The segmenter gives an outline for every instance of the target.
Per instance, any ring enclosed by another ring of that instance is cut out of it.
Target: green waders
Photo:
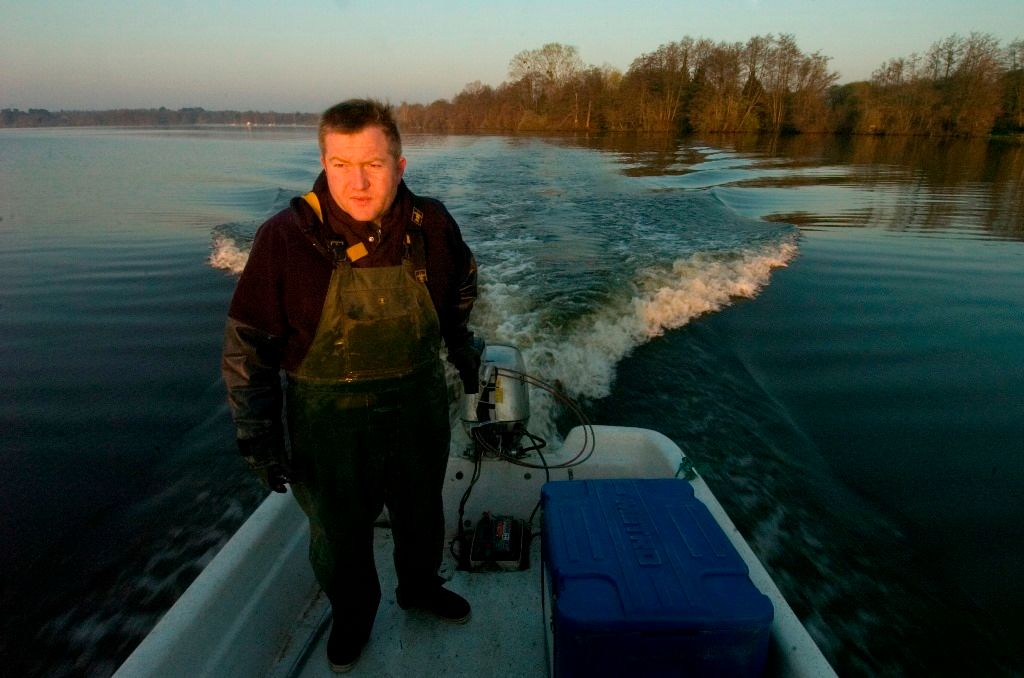
[[[386,504],[394,540],[394,563],[400,588],[412,595],[438,587],[444,537],[444,522],[441,496],[450,438],[446,384],[441,363],[439,321],[425,284],[417,281],[410,261],[394,267],[354,268],[344,260],[334,269],[316,334],[302,365],[288,376],[287,413],[292,452],[293,493],[309,519],[311,537],[310,558],[316,576],[333,606],[335,623],[343,632],[368,639],[381,595],[373,554],[373,523]]]

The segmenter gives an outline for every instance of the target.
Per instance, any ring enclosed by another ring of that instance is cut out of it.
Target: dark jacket
[[[351,265],[358,267],[399,265],[407,252],[405,235],[414,205],[423,213],[422,233],[426,259],[427,287],[439,318],[442,337],[448,350],[449,360],[459,369],[473,337],[466,324],[477,294],[475,259],[462,238],[458,225],[440,201],[414,196],[402,181],[392,208],[382,221],[382,227],[353,220],[335,204],[322,173],[313,186],[323,209],[323,223],[304,199],[296,197],[289,207],[269,219],[258,229],[244,270],[238,282],[228,314],[222,368],[242,450],[246,456],[263,456],[283,450],[280,370],[293,371],[301,364],[316,332],[331,275],[335,266],[332,254],[363,241],[368,254]]]

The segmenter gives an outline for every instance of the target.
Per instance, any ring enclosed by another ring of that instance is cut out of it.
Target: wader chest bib
[[[392,528],[396,574],[403,590],[427,590],[438,585],[437,573],[443,552],[444,526],[441,498],[450,434],[446,383],[440,356],[439,320],[425,284],[417,280],[414,264],[407,259],[400,266],[355,268],[346,259],[335,264],[315,336],[304,360],[288,378],[286,401],[294,481],[291,489],[310,520],[310,558],[315,574],[335,609],[335,620],[350,626],[350,633],[368,633],[381,597],[373,556],[373,522],[386,504]]]
[[[405,260],[400,266],[365,268],[355,268],[345,260],[336,266],[330,281],[317,331],[305,358],[292,376],[300,381],[329,382],[346,382],[403,377],[438,362],[440,328],[438,318],[426,287],[415,279],[411,263]]]

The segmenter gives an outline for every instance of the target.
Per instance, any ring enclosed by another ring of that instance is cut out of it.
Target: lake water
[[[776,143],[733,139],[455,137],[409,136],[405,142],[412,190],[444,199],[481,262],[482,293],[472,325],[489,340],[521,346],[529,370],[583,402],[596,422],[654,427],[675,440],[693,458],[841,675],[1019,675],[1024,669],[1017,642],[1023,634],[1024,437],[1024,148],[975,142],[799,138]],[[313,129],[114,130],[0,130],[0,572],[0,666],[13,675],[108,676],[264,496],[237,458],[218,368],[224,312],[256,226],[309,186],[318,171]],[[549,401],[534,397],[530,429],[554,439],[562,422]]]

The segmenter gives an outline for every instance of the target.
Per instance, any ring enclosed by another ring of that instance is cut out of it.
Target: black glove
[[[271,446],[265,440],[257,438],[245,440],[241,439],[237,440],[240,454],[263,485],[274,492],[283,493],[287,491],[286,485],[291,482],[291,473],[287,466],[278,459],[283,455],[276,454]]]
[[[246,462],[249,463],[250,467],[262,484],[273,491],[279,493],[287,493],[286,485],[291,482],[290,472],[282,465],[276,462],[272,462],[266,464],[251,457],[245,457]]]
[[[464,394],[476,394],[479,390],[479,372],[484,344],[483,339],[473,338],[458,349],[449,352],[448,360],[457,370],[463,385]]]

